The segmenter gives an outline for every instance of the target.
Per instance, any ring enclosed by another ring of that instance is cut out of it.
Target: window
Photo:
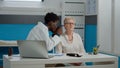
[[[43,0],[2,0],[5,1],[34,1],[43,2]]]

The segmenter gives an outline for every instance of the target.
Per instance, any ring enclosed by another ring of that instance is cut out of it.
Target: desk
[[[56,56],[52,58],[48,59],[36,59],[24,58],[20,58],[20,56],[18,55],[13,55],[12,58],[10,58],[6,55],[3,56],[3,64],[4,62],[3,67],[6,68],[56,68],[54,67],[45,67],[45,64],[50,64],[65,63],[69,63],[84,62],[95,62],[93,63],[104,62],[102,63],[89,66],[83,65],[85,66],[78,66],[64,67],[55,67],[58,68],[118,68],[118,59],[117,57],[103,54],[99,54],[97,55],[85,55],[81,57],[70,57],[65,55],[63,56]]]

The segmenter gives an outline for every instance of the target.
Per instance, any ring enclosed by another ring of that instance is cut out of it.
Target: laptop
[[[48,56],[48,52],[47,48],[46,43],[45,41],[33,40],[18,40],[17,42],[19,49],[20,56],[23,58],[36,58],[47,59],[52,57],[54,56]]]

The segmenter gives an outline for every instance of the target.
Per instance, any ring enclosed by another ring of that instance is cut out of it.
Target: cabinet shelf
[[[82,27],[76,27],[73,29],[85,29]]]
[[[84,16],[84,14],[72,14],[66,13],[65,16]]]

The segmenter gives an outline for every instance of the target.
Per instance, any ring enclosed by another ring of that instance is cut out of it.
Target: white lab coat
[[[45,40],[46,42],[47,47],[48,51],[52,50],[60,41],[60,39],[56,34],[55,36],[50,38],[49,35],[47,25],[46,27],[43,23],[39,22],[38,23],[30,32],[27,38],[27,40]]]

